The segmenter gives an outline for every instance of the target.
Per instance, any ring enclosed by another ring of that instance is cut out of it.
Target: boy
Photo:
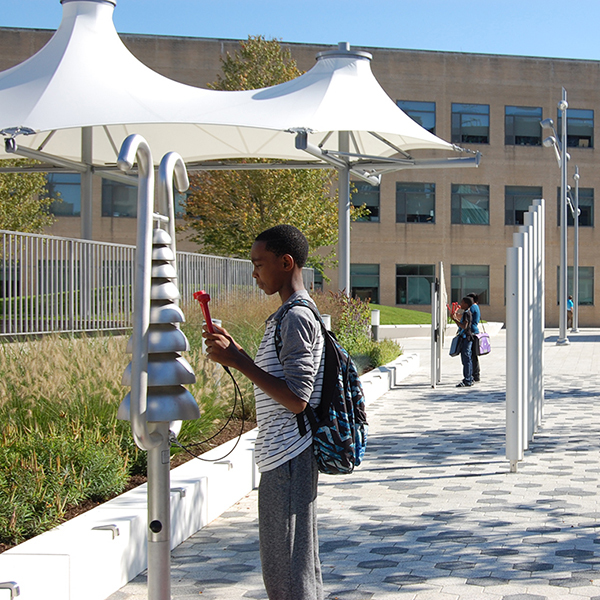
[[[282,305],[267,321],[265,333],[254,362],[223,328],[215,327],[215,334],[204,333],[209,359],[238,370],[254,382],[258,433],[255,449],[256,462],[261,474],[258,503],[260,551],[264,583],[270,600],[322,600],[323,596],[316,517],[316,505],[318,470],[312,448],[312,434],[306,418],[306,435],[300,436],[297,417],[308,404],[315,406],[319,404],[324,372],[324,342],[320,325],[310,309],[300,306],[291,307],[281,322],[282,345],[278,356],[275,344],[275,329],[277,321],[285,306],[298,298],[311,299],[303,284],[302,270],[308,255],[308,242],[299,230],[289,225],[278,225],[258,235],[251,249],[251,257],[254,267],[253,275],[259,287],[268,295],[279,293]]]
[[[458,319],[457,312],[451,315],[452,320],[456,323],[461,331],[460,334],[462,337],[461,356],[461,360],[463,367],[463,377],[462,381],[458,383],[456,387],[469,387],[473,386],[473,375],[472,352],[473,339],[472,330],[472,317],[471,308],[473,304],[473,299],[467,296],[462,298],[460,307],[463,311],[461,319]]]
[[[470,310],[472,314],[472,323],[471,327],[473,335],[472,356],[472,360],[473,382],[479,382],[480,380],[479,347],[479,338],[475,335],[480,333],[478,326],[481,320],[481,312],[478,304],[479,296],[475,293],[470,293],[466,295],[471,298],[473,302]]]

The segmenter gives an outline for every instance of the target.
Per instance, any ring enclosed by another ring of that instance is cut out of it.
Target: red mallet
[[[203,314],[209,333],[214,333],[214,329],[209,309],[208,304],[210,300],[210,295],[206,291],[202,290],[194,293],[192,297],[200,303]]]

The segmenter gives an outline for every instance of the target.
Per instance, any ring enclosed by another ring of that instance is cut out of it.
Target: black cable
[[[234,402],[232,411],[226,422],[219,431],[209,438],[202,441],[186,445],[181,444],[174,435],[170,437],[170,442],[183,450],[194,458],[207,462],[214,462],[222,460],[231,454],[236,448],[244,432],[245,420],[245,411],[244,407],[243,396],[236,380],[228,367],[224,365],[224,370],[228,373],[234,385]],[[237,439],[233,447],[228,453],[221,457],[216,459],[206,459],[192,452],[189,448],[203,445],[216,437],[223,432],[234,416],[237,405],[237,399],[239,393],[240,402],[242,410],[241,428]]]

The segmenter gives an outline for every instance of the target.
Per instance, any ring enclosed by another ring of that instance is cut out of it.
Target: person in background
[[[479,344],[479,338],[475,335],[480,333],[478,326],[481,319],[480,309],[478,304],[479,298],[477,293],[471,293],[466,295],[474,300],[471,308],[472,318],[472,333],[474,334],[473,339],[472,357],[473,373],[473,382],[480,382]]]
[[[461,352],[461,360],[463,367],[463,380],[458,383],[456,387],[471,387],[473,384],[473,374],[472,351],[473,342],[472,325],[472,317],[471,308],[473,304],[472,298],[465,296],[461,301],[460,307],[463,311],[461,318],[458,318],[458,313],[456,312],[451,315],[452,320],[458,325],[462,339]]]
[[[573,299],[571,295],[568,296],[567,305],[567,328],[572,328],[573,326],[574,312],[574,306]]]

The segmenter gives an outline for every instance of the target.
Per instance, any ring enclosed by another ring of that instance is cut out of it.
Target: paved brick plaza
[[[421,353],[421,369],[369,407],[370,437],[367,458],[359,470],[349,477],[322,477],[320,484],[320,538],[326,597],[343,600],[438,599],[538,600],[560,598],[600,598],[600,508],[598,498],[600,480],[600,330],[586,330],[572,338],[570,347],[555,347],[556,332],[548,332],[545,346],[546,398],[544,424],[515,474],[511,474],[504,453],[504,332],[492,338],[493,353],[482,359],[482,382],[473,388],[454,388],[460,378],[460,359],[444,356],[444,383],[433,390],[429,384],[429,339],[406,339],[405,351]],[[266,598],[261,579],[257,537],[256,500],[255,491],[173,551],[172,590],[174,600]],[[145,573],[111,596],[109,600],[137,600],[146,597]]]

